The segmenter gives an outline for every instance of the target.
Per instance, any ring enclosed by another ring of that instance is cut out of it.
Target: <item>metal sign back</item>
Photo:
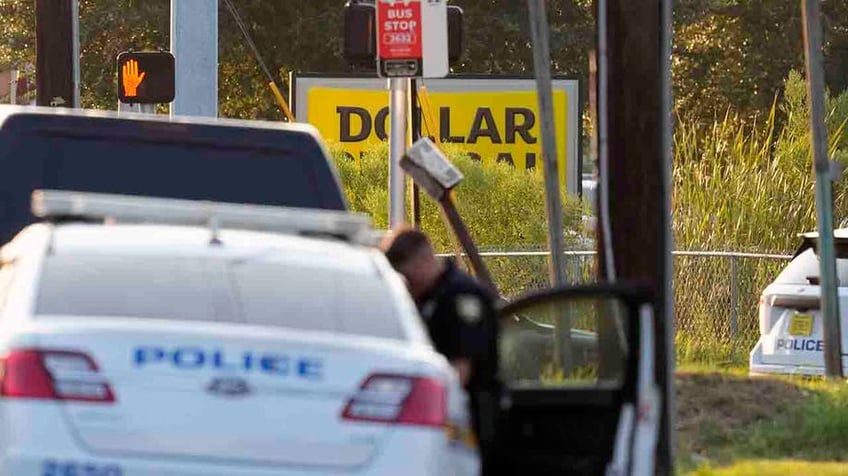
[[[377,52],[378,74],[383,77],[424,77],[433,78],[446,76],[449,70],[448,49],[448,17],[446,0],[378,0],[376,5],[377,27]]]

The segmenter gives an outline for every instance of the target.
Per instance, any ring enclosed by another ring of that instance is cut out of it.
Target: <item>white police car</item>
[[[761,337],[750,354],[749,369],[751,374],[778,374],[823,375],[824,371],[822,316],[820,312],[819,261],[816,251],[817,232],[802,234],[802,243],[791,261],[771,284],[764,289],[759,301],[759,325]],[[841,317],[843,349],[848,349],[848,335],[844,329],[848,312],[848,253],[848,229],[836,229],[834,233],[836,252],[836,270],[839,283],[838,292]],[[848,356],[843,356],[843,367],[848,367]]]
[[[157,475],[474,474],[479,461],[470,433],[464,393],[446,360],[434,351],[403,284],[378,251],[363,245],[370,228],[366,219],[346,213],[48,191],[34,194],[33,211],[47,222],[28,226],[0,252],[0,475],[81,476]]]

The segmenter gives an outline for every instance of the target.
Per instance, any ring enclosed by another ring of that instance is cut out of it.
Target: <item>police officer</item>
[[[401,228],[382,242],[381,247],[392,266],[406,278],[408,288],[427,327],[435,348],[451,362],[470,397],[472,424],[478,439],[483,463],[483,474],[494,474],[491,469],[497,414],[496,405],[499,389],[497,376],[498,362],[495,296],[456,266],[453,261],[437,257],[429,240],[423,232],[409,228]]]

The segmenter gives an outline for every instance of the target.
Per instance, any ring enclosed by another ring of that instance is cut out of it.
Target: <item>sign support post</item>
[[[408,144],[411,90],[410,78],[421,77],[445,77],[449,70],[448,51],[447,1],[442,0],[376,0],[377,71],[380,76],[388,78],[390,95],[389,108],[390,121],[389,146],[389,227],[396,227],[406,221],[406,194],[405,177],[399,163]]]
[[[388,80],[390,95],[389,113],[391,120],[389,142],[389,210],[388,220],[390,229],[402,224],[406,221],[406,208],[405,204],[406,184],[404,173],[400,166],[400,161],[405,152],[407,145],[408,118],[409,114],[407,106],[410,84],[410,80],[406,78],[392,78]]]
[[[74,90],[73,99],[73,108],[80,108],[80,87],[81,83],[80,68],[79,13],[79,0],[71,0],[72,16],[72,31],[73,47],[72,51],[73,59],[73,86]]]
[[[832,182],[833,176],[828,154],[827,128],[825,122],[824,85],[821,50],[822,46],[820,14],[820,0],[802,0],[807,80],[807,89],[810,107],[810,123],[812,138],[813,162],[816,180],[815,185],[816,205],[818,217],[818,235],[817,252],[820,260],[821,292],[825,372],[828,379],[839,379],[843,378],[840,316],[837,289],[836,263],[833,237]]]
[[[14,106],[17,102],[16,100],[17,94],[18,72],[17,67],[13,67],[11,71],[10,90],[10,104]]]

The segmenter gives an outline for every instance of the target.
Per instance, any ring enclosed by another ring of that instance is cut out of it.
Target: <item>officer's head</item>
[[[389,261],[396,270],[406,278],[408,287],[413,297],[417,299],[427,293],[437,281],[444,269],[444,263],[436,256],[433,248],[426,234],[413,228],[404,227],[396,230],[381,243],[381,247]]]

